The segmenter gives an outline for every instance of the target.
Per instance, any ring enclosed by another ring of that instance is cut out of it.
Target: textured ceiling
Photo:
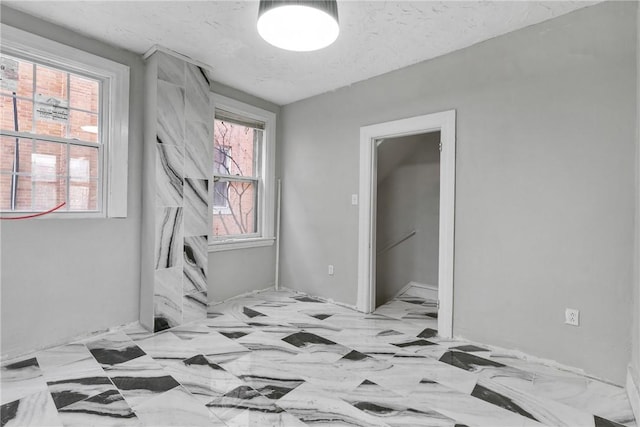
[[[211,66],[215,80],[281,105],[322,93],[447,53],[514,30],[540,22],[598,2],[594,1],[473,1],[338,1],[341,30],[338,40],[331,47],[315,52],[287,52],[271,46],[259,38],[256,28],[258,1],[28,1],[2,0],[5,5],[68,28],[85,35],[142,54],[156,43]]]

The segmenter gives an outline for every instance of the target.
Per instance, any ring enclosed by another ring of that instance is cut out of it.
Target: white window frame
[[[59,68],[64,71],[83,73],[100,77],[103,86],[101,104],[103,115],[100,132],[103,137],[101,142],[103,146],[103,161],[100,166],[102,179],[102,198],[99,212],[55,212],[39,218],[127,218],[129,106],[129,67],[99,56],[3,24],[1,25],[2,41],[0,51],[5,54]],[[2,212],[2,217],[23,216],[24,212]],[[31,136],[37,139],[37,133]]]
[[[211,97],[212,111],[215,117],[215,109],[220,109],[265,123],[264,140],[261,149],[260,187],[258,191],[258,235],[238,236],[227,238],[213,236],[212,226],[209,231],[209,252],[214,252],[239,249],[269,246],[274,244],[275,194],[275,156],[276,134],[276,114],[271,112],[212,92]],[[213,206],[213,178],[209,190],[209,200]],[[210,224],[212,224],[213,214],[213,208],[209,208]]]

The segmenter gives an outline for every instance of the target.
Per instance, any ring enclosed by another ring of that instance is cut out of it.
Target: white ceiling
[[[256,29],[258,1],[44,1],[2,0],[5,5],[102,41],[142,54],[154,45],[158,44],[209,65],[213,70],[213,78],[217,81],[281,105],[322,93],[469,46],[496,36],[555,17],[599,1],[338,1],[341,32],[337,41],[326,49],[314,52],[287,52],[271,46],[260,38]]]

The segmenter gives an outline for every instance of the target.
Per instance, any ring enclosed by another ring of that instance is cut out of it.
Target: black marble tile
[[[624,425],[605,419],[596,415],[597,416],[594,416],[595,427],[624,427]]]
[[[354,350],[342,357],[341,361],[342,360],[358,361],[370,358],[371,357],[367,355],[359,352],[355,350]]]
[[[105,425],[118,425],[124,420],[133,418],[137,418],[135,414],[131,409],[122,396],[117,390],[109,390],[62,409],[59,411],[63,413],[84,414],[94,416],[98,416],[104,419],[108,419],[112,422],[105,422]]]
[[[438,318],[438,313],[436,312],[432,313],[426,313],[426,316],[436,319]]]
[[[286,337],[282,339],[284,341],[295,346],[300,348],[308,346],[313,344],[336,345],[336,343],[327,339],[312,333],[304,332],[297,332]]]
[[[188,366],[195,365],[207,366],[215,370],[220,370],[224,371],[224,369],[218,365],[210,361],[203,355],[197,355],[195,356],[184,360],[182,363]]]
[[[309,302],[320,303],[323,301],[306,296],[295,296],[291,298],[301,302]]]
[[[133,344],[132,345],[119,349],[97,348],[89,349],[89,350],[96,360],[101,364],[114,365],[126,362],[145,355],[146,354],[141,348]]]
[[[324,320],[332,316],[331,314],[311,314],[310,316],[320,320]]]
[[[460,345],[462,346],[457,346],[449,348],[452,350],[458,350],[466,352],[478,352],[489,351],[488,349],[484,348],[474,345]]]
[[[248,333],[239,331],[233,331],[227,332],[219,331],[219,333],[231,339],[237,339],[245,336],[249,334]]]
[[[487,366],[492,367],[504,367],[505,365],[497,362],[482,358],[472,354],[456,351],[448,351],[440,357],[440,361],[465,370],[470,371],[475,371],[479,367]]]
[[[167,376],[151,377],[112,377],[111,379],[118,389],[123,390],[148,390],[152,392],[158,393],[170,390],[180,385],[173,377],[166,375]]]
[[[427,328],[425,329],[417,335],[417,337],[426,339],[431,338],[437,336],[438,332],[437,330],[429,328]]]
[[[264,314],[247,307],[243,307],[243,314],[250,318],[260,317],[261,316],[265,316]]]
[[[536,421],[538,421],[536,418],[517,404],[510,398],[477,384],[471,394],[472,396],[483,400],[487,402]]]
[[[98,386],[109,386],[113,387],[111,381],[106,377],[88,377],[84,378],[46,382],[51,389],[51,395],[55,405],[59,409],[74,403],[85,399],[91,396],[92,386],[96,386],[95,389],[104,391],[104,387]]]
[[[6,365],[2,367],[3,369],[8,370],[15,370],[27,368],[31,367],[38,368],[39,368],[39,366],[36,358],[34,357],[32,358],[26,359]]]
[[[395,343],[392,345],[402,348],[417,346],[427,346],[436,345],[435,343],[422,339],[418,339],[420,340],[409,341],[411,342],[399,343]]]
[[[10,421],[16,418],[16,417],[20,403],[20,399],[12,402],[4,404],[5,405],[0,406],[0,426],[4,426]]]
[[[378,333],[377,336],[389,336],[402,335],[402,333],[394,330],[388,329],[390,330],[384,330]]]

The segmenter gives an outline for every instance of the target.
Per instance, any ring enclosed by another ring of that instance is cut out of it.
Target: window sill
[[[259,238],[241,239],[221,241],[215,241],[209,244],[208,251],[209,253],[213,252],[217,252],[250,248],[265,247],[273,245],[275,238]]]

